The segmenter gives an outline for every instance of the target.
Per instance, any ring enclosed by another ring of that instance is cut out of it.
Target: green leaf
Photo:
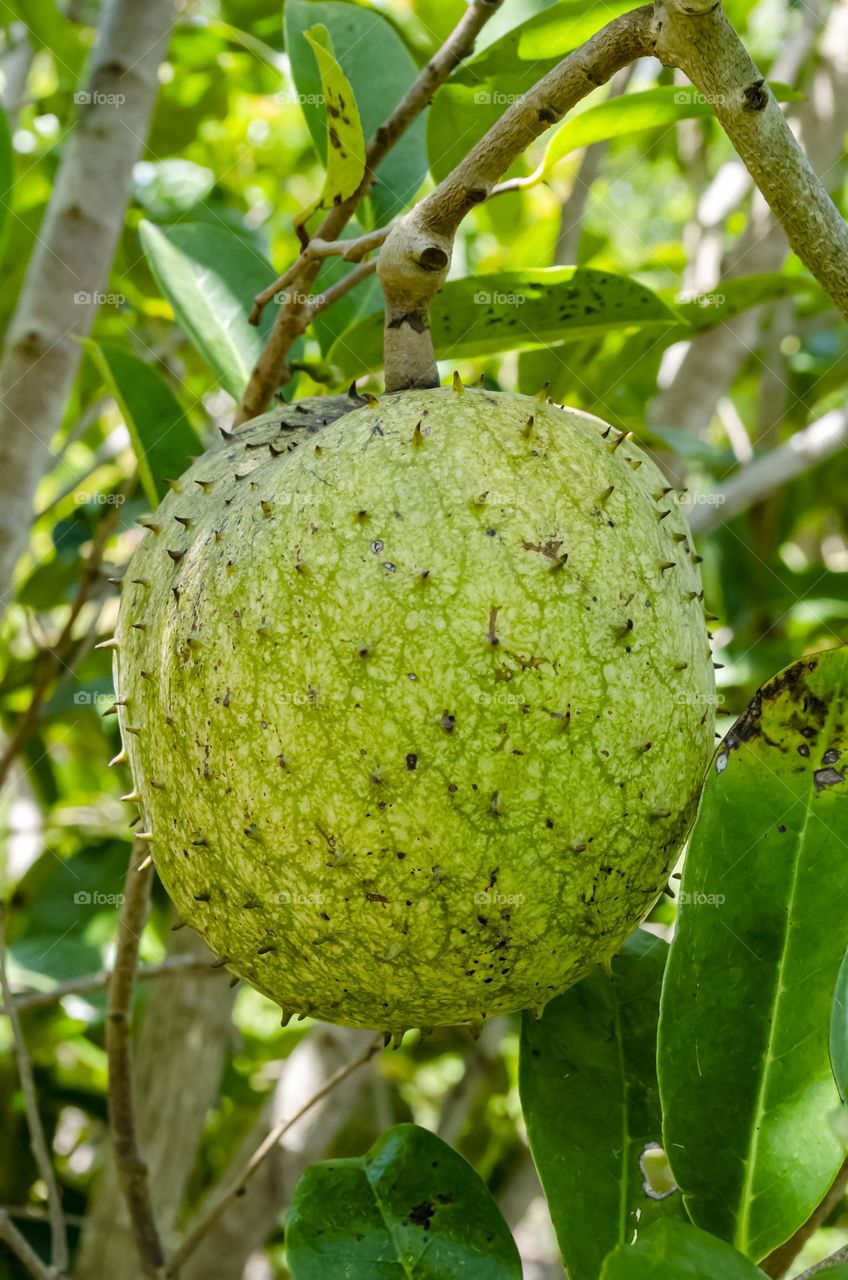
[[[599,142],[653,128],[670,127],[682,119],[714,116],[714,108],[705,96],[691,87],[667,85],[655,87],[609,99],[571,116],[553,133],[539,167],[521,185],[530,186],[549,178],[559,162],[577,149]],[[781,85],[771,85],[778,101],[801,96]]]
[[[656,1223],[633,1245],[620,1246],[607,1260],[601,1273],[601,1280],[762,1280],[764,1272],[728,1245],[688,1224],[669,1219]]]
[[[8,119],[5,111],[0,106],[0,259],[4,253],[8,237],[14,177],[14,157]]]
[[[532,87],[568,53],[596,33],[600,26],[631,7],[625,0],[607,0],[600,22],[597,10],[582,0],[560,0],[517,26],[460,66],[435,95],[427,125],[427,151],[433,176],[440,181],[487,131],[515,99]]]
[[[631,277],[582,268],[558,267],[500,273],[449,281],[435,299],[430,313],[434,342],[438,358],[472,357],[508,350],[531,350],[622,327],[674,323],[675,315],[657,295]],[[383,314],[378,311],[359,320],[341,336],[330,350],[329,360],[350,376],[383,367]]]
[[[104,377],[122,412],[135,449],[141,481],[148,499],[153,506],[158,506],[168,491],[167,479],[179,477],[189,466],[190,458],[203,452],[203,446],[187,415],[168,384],[151,365],[119,347],[87,340],[85,345]]]
[[[834,987],[848,942],[848,881],[844,871],[848,836],[848,649],[843,647],[803,658],[765,684],[719,747],[710,768],[683,875],[677,932],[670,952],[661,1006],[659,1068],[667,1151],[693,1221],[758,1259],[785,1241],[808,1217],[830,1186],[844,1156],[832,1132],[828,1117],[839,1104],[827,1050]]]
[[[662,1125],[656,1070],[656,1036],[666,943],[638,929],[613,962],[611,979],[597,971],[548,1004],[540,1021],[525,1012],[522,1023],[519,1088],[531,1149],[543,1186],[570,1280],[596,1280],[606,1254],[658,1217],[683,1212],[678,1193],[662,1196],[647,1185],[641,1158],[648,1148],[660,1145]]]
[[[286,1225],[287,1262],[294,1280],[326,1280],[330,1276],[358,1280],[421,1280],[522,1280],[518,1251],[498,1208],[478,1175],[458,1153],[429,1131],[411,1124],[402,1124],[383,1134],[363,1158],[322,1162],[309,1168],[295,1187]]]
[[[699,332],[724,324],[735,316],[753,307],[789,296],[813,293],[818,290],[817,282],[806,276],[790,276],[781,272],[765,272],[754,275],[734,277],[721,281],[716,290],[691,297],[677,295],[673,301],[678,312],[691,328]]]
[[[171,305],[181,328],[228,392],[237,400],[241,395],[273,322],[273,307],[265,307],[260,327],[250,326],[248,319],[255,295],[276,277],[273,268],[246,240],[232,232],[204,223],[181,223],[163,228],[144,220],[140,224],[140,238],[148,263],[160,289]]]
[[[846,952],[840,970],[834,995],[830,1034],[829,1050],[833,1073],[842,1101],[848,1100],[848,952]]]
[[[327,129],[319,72],[304,33],[317,22],[327,27],[339,64],[354,93],[366,139],[371,138],[416,78],[418,67],[396,30],[381,14],[361,6],[336,0],[288,0],[285,7],[286,41],[294,83],[305,119],[320,156],[326,161]],[[381,225],[410,204],[427,173],[425,142],[426,112],[405,133],[378,168],[377,181],[370,197],[375,225]]]
[[[322,97],[325,105],[327,125],[327,140],[325,148],[326,165],[324,185],[320,196],[297,215],[293,222],[297,232],[316,210],[329,208],[342,202],[357,189],[365,171],[365,143],[360,118],[352,88],[333,55],[330,34],[325,26],[317,24],[303,34],[313,51],[320,75]]]

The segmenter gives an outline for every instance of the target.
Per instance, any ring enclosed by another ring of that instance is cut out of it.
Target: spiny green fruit
[[[120,722],[155,866],[180,913],[239,975],[291,1012],[383,1029],[478,1022],[489,1014],[539,1006],[611,956],[656,900],[689,825],[713,740],[713,671],[695,558],[678,502],[652,462],[619,433],[587,415],[521,395],[445,388],[397,393],[310,433],[267,415],[194,464],[161,504],[132,560],[122,598],[115,663]]]

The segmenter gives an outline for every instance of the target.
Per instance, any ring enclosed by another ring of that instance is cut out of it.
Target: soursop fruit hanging
[[[620,433],[589,416],[521,395],[448,388],[397,393],[313,432],[269,414],[193,465],[151,518],[127,573],[116,639],[115,674],[123,739],[154,863],[180,914],[240,976],[293,1013],[384,1029],[464,1023],[545,1002],[613,955],[660,894],[691,820],[713,740],[713,672],[696,558],[676,495],[650,460]]]

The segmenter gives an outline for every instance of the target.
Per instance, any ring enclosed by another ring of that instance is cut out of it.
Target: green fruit
[[[680,506],[651,461],[609,427],[587,415],[519,395],[437,389],[398,393],[309,434],[268,414],[191,468],[163,503],[130,563],[117,634],[116,678],[124,740],[158,872],[180,912],[239,975],[289,1010],[343,1023],[387,1028],[477,1022],[489,1014],[542,1005],[614,953],[660,893],[691,820],[713,740],[713,673],[698,573]]]

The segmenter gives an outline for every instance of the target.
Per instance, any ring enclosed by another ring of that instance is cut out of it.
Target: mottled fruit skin
[[[521,395],[448,388],[396,393],[320,428],[296,430],[297,412],[267,415],[194,464],[152,518],[127,573],[117,636],[116,679],[123,736],[157,870],[179,911],[236,973],[291,1011],[341,1023],[389,1029],[478,1022],[487,1015],[540,1005],[612,956],[659,895],[690,823],[713,742],[714,679],[698,571],[679,502],[649,458],[598,419]]]

